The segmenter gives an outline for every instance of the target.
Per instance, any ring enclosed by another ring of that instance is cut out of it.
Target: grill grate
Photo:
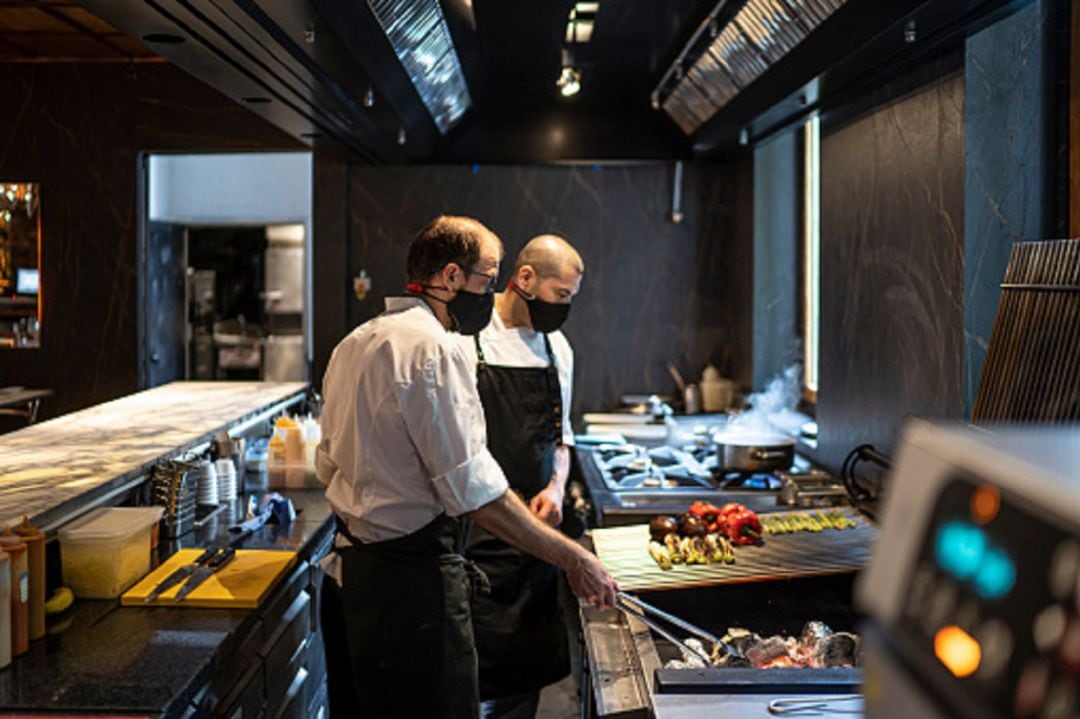
[[[1013,247],[1002,287],[1002,293],[972,414],[972,423],[979,424],[1002,422],[1060,422],[1080,420],[1080,239],[1018,243]]]
[[[669,570],[661,570],[648,553],[649,527],[643,524],[592,530],[592,539],[596,554],[624,591],[650,591],[817,576],[857,571],[869,561],[871,546],[878,532],[862,518],[850,512],[844,513],[858,523],[858,527],[842,530],[827,529],[817,533],[803,532],[780,535],[768,535],[761,546],[735,547],[735,564],[677,565]]]

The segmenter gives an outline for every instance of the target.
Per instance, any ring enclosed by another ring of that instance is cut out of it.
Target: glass
[[[498,279],[498,272],[492,275],[480,271],[467,268],[462,268],[466,275],[469,276],[477,275],[486,278],[487,282],[482,291],[483,294],[489,294],[494,292]]]
[[[40,346],[39,258],[40,228],[40,185],[36,183],[16,182],[0,182],[0,347],[35,348]]]

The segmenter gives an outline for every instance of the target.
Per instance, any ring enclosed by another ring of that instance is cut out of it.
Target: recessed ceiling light
[[[598,13],[600,2],[576,2],[574,9],[578,14],[594,14]]]
[[[177,34],[165,33],[150,33],[142,36],[142,40],[149,43],[160,44],[180,44],[185,42],[185,38]]]
[[[251,104],[267,104],[271,102],[269,98],[258,96],[249,96],[241,98],[244,103]]]

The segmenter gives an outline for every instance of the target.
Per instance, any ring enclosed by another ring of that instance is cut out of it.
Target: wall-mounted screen
[[[16,271],[16,295],[37,295],[39,290],[39,271],[35,268],[31,269],[27,268],[18,268]]]

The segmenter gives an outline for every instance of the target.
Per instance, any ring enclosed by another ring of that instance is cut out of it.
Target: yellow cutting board
[[[172,600],[183,582],[165,592],[152,602],[145,604],[144,600],[160,582],[181,566],[193,562],[204,550],[197,548],[179,550],[165,562],[147,575],[121,597],[121,606],[161,606],[215,608],[256,608],[265,597],[278,578],[296,562],[296,553],[292,551],[270,550],[239,550],[231,561],[204,581],[181,602]]]

